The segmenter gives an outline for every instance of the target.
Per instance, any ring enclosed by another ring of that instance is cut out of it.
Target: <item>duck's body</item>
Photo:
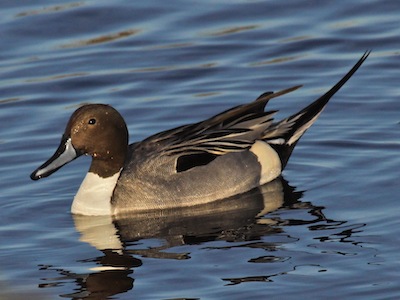
[[[131,159],[124,168],[118,180],[112,201],[116,213],[132,210],[134,206],[136,210],[157,209],[163,209],[177,207],[184,207],[207,203],[213,201],[226,198],[249,190],[272,180],[279,176],[282,170],[279,158],[274,150],[264,142],[259,141],[260,145],[272,154],[265,163],[270,165],[268,177],[261,175],[261,165],[256,154],[252,151],[256,146],[244,151],[225,154],[217,157],[206,165],[200,165],[181,172],[176,171],[177,156],[161,155],[157,157],[137,157],[143,150],[139,145],[133,148]]]
[[[74,112],[68,124],[60,146],[52,158],[32,173],[31,178],[36,179],[48,176],[65,164],[82,154],[87,154],[93,157],[92,164],[73,202],[72,212],[87,215],[113,215],[132,211],[192,206],[222,199],[245,192],[271,181],[280,175],[286,164],[294,147],[302,135],[315,121],[331,97],[335,94],[363,63],[369,53],[366,53],[348,73],[327,93],[299,112],[279,122],[274,122],[272,118],[275,111],[265,112],[264,108],[269,100],[297,89],[299,86],[275,93],[264,93],[256,101],[230,109],[202,122],[186,125],[151,136],[143,141],[128,146],[128,134],[125,122],[118,112],[108,105],[98,104],[85,105]]]

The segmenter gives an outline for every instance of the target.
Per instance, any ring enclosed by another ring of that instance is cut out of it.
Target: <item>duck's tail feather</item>
[[[281,159],[283,169],[285,167],[295,146],[301,137],[306,131],[316,120],[327,104],[330,99],[351,77],[368,57],[371,51],[366,51],[364,54],[346,75],[327,92],[315,101],[297,113],[276,123],[264,134],[263,139],[269,143],[277,152]]]

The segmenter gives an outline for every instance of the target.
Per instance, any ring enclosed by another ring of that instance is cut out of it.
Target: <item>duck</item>
[[[115,108],[106,104],[87,104],[80,107],[71,115],[61,139],[59,146],[53,155],[30,175],[31,179],[36,180],[49,176],[66,164],[83,155],[92,156],[91,165],[74,198],[71,208],[72,214],[87,215],[103,215],[114,216],[126,213],[183,208],[188,208],[239,195],[268,183],[279,177],[286,166],[294,148],[303,135],[319,116],[331,98],[352,76],[369,56],[370,51],[366,51],[356,63],[331,89],[307,106],[296,113],[276,122],[273,117],[277,110],[265,111],[265,107],[270,100],[290,93],[302,86],[296,86],[275,92],[266,92],[253,101],[229,109],[200,122],[184,125],[155,134],[143,140],[129,145],[129,136],[127,126],[123,117]]]

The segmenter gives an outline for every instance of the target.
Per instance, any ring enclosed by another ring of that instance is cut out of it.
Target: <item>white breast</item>
[[[111,198],[118,179],[120,172],[117,173],[110,177],[103,178],[94,173],[88,172],[81,185],[77,193],[74,198],[71,209],[71,212],[75,214],[90,215],[112,215]]]

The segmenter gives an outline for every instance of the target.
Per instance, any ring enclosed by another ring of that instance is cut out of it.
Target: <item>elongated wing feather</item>
[[[276,111],[272,111],[264,112],[265,105],[273,98],[289,93],[299,88],[300,85],[274,93],[270,92],[265,93],[251,103],[240,105],[225,111],[204,121],[194,124],[182,126],[172,130],[164,132],[152,137],[152,141],[156,142],[163,146],[163,152],[169,155],[183,153],[193,153],[206,152],[217,155],[225,154],[230,152],[241,151],[250,147],[273,122],[273,116]]]

